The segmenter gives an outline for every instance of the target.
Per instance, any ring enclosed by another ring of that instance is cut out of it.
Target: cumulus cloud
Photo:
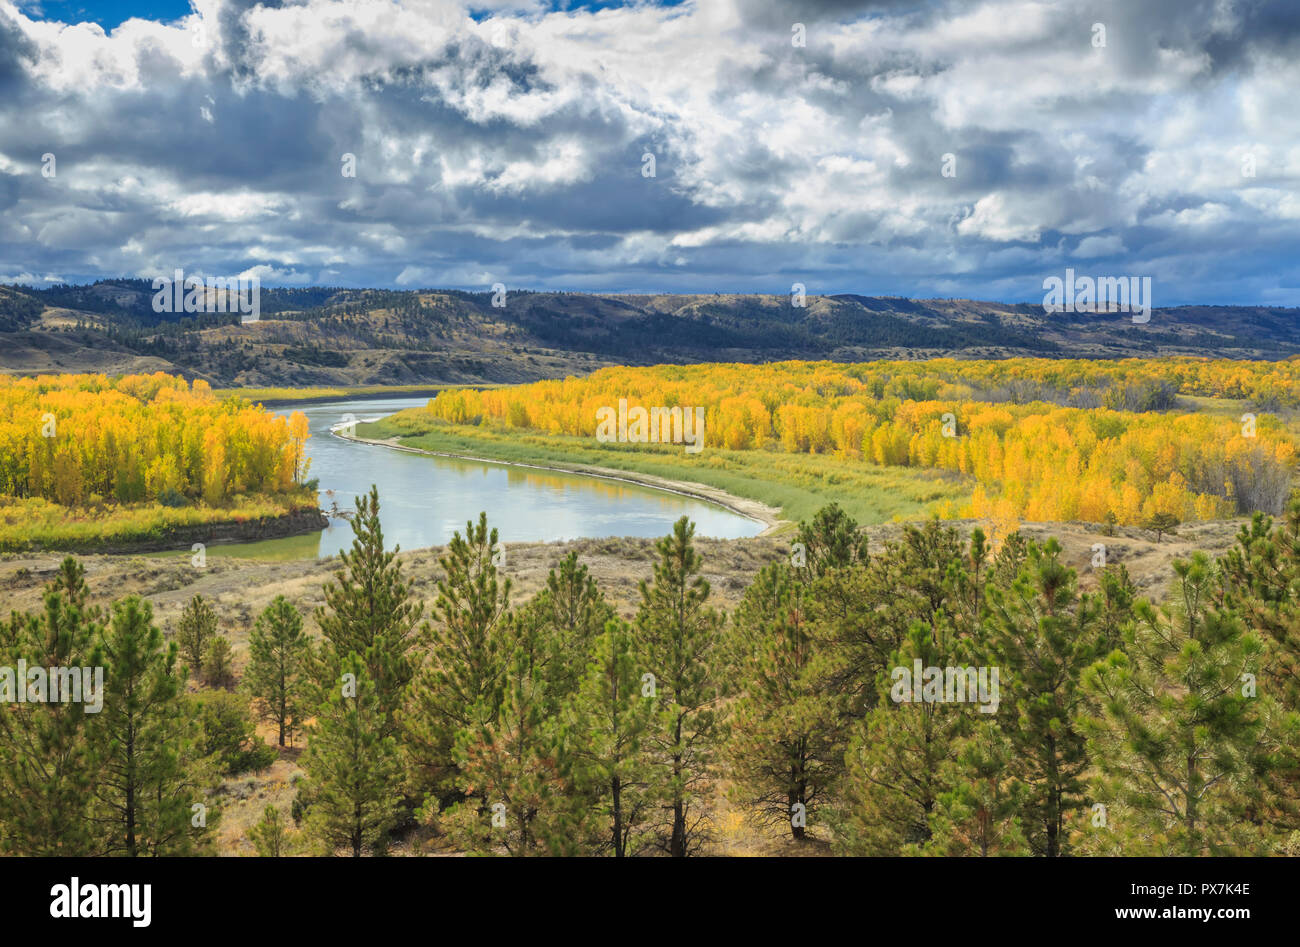
[[[260,273],[267,282],[476,288],[497,279],[515,287],[647,291],[782,291],[798,280],[812,291],[1036,299],[1043,276],[1083,258],[1156,279],[1163,301],[1299,302],[1300,115],[1289,104],[1300,81],[1300,14],[1292,0],[724,0],[663,5],[646,0],[599,10],[554,3],[438,0],[194,0],[192,14],[168,23],[131,19],[108,32],[93,23],[59,23],[0,1],[0,272],[88,278],[173,272]]]

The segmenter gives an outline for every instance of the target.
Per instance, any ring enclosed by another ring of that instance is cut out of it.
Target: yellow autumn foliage
[[[0,496],[44,499],[68,507],[114,502],[124,504],[183,497],[213,505],[232,497],[284,493],[300,482],[308,466],[304,445],[309,435],[306,417],[298,411],[286,419],[241,399],[219,400],[203,380],[192,383],[160,372],[150,375],[45,375],[29,378],[0,377]]]
[[[462,390],[440,394],[424,411],[438,421],[575,436],[595,436],[598,409],[615,407],[621,398],[641,407],[704,407],[707,447],[835,455],[847,462],[951,471],[974,479],[976,486],[969,504],[949,512],[965,516],[1035,520],[1140,523],[1156,513],[1170,513],[1182,520],[1219,518],[1253,510],[1280,511],[1290,491],[1297,460],[1297,444],[1275,417],[1261,412],[1250,426],[1235,417],[1174,408],[1178,395],[1248,400],[1276,406],[1300,404],[1300,360],[1261,362],[1172,358],[1104,361],[1029,359],[861,363],[798,362],[606,368],[587,376],[490,390]]]

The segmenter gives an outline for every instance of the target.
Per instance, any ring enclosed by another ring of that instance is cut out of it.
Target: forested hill
[[[496,308],[491,294],[440,290],[397,291],[324,288],[262,289],[260,321],[241,326],[238,315],[155,314],[148,280],[111,280],[86,286],[0,287],[0,371],[15,373],[90,371],[172,371],[221,385],[385,384],[470,381],[521,381],[589,371],[602,365],[810,359],[856,361],[880,358],[1044,356],[1089,358],[1185,354],[1222,357],[1277,359],[1300,355],[1300,309],[1228,306],[1196,306],[1156,309],[1146,324],[1135,324],[1129,314],[1046,314],[1040,305],[850,295],[808,296],[803,308],[778,295],[607,295],[514,291]]]

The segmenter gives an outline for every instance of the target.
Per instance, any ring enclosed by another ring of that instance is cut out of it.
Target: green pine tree
[[[1289,509],[1283,521],[1275,526],[1272,519],[1260,513],[1255,514],[1250,524],[1242,527],[1237,536],[1237,544],[1220,559],[1216,602],[1239,613],[1249,626],[1263,632],[1269,645],[1270,658],[1263,671],[1271,689],[1289,710],[1300,710],[1300,501]]]
[[[966,544],[956,530],[932,520],[922,527],[906,526],[900,540],[888,542],[882,554],[826,571],[813,585],[808,603],[808,626],[817,643],[814,672],[824,695],[840,704],[850,720],[860,720],[878,701],[877,679],[916,621],[932,625],[941,612],[965,634],[975,635],[981,609],[987,551],[982,534],[977,531]]]
[[[954,742],[955,758],[941,765],[941,778],[951,789],[939,794],[936,805],[930,816],[931,836],[924,845],[904,846],[905,853],[933,856],[1003,856],[1031,854],[1031,848],[1022,828],[1020,814],[1024,805],[1026,785],[1007,776],[1015,762],[1016,747],[993,719],[974,721],[974,732]]]
[[[579,563],[577,553],[570,551],[548,575],[546,585],[522,610],[518,618],[520,627],[533,627],[537,633],[538,660],[545,664],[544,676],[549,698],[555,707],[575,692],[584,673],[593,642],[604,630],[606,622],[615,614],[586,567]]]
[[[279,857],[288,854],[290,846],[290,835],[286,820],[275,805],[269,804],[265,807],[261,819],[248,830],[248,837],[259,857]]]
[[[495,713],[485,707],[471,716],[483,723],[458,730],[455,751],[458,786],[465,801],[450,808],[443,823],[465,848],[487,852],[504,849],[509,855],[575,854],[587,833],[582,823],[590,811],[570,789],[571,782],[561,727],[550,712],[542,669],[528,648],[517,648],[506,671],[503,696]]]
[[[846,568],[854,563],[868,561],[867,539],[856,521],[846,513],[835,502],[817,511],[810,523],[800,523],[796,543],[792,548],[792,567],[798,570],[802,580],[809,584],[832,570]]]
[[[1252,827],[1242,821],[1240,803],[1256,777],[1266,696],[1251,696],[1243,675],[1258,675],[1265,648],[1258,634],[1246,630],[1236,614],[1215,608],[1211,600],[1212,568],[1207,556],[1197,552],[1190,561],[1175,561],[1176,582],[1169,605],[1158,609],[1142,599],[1135,605],[1136,621],[1125,632],[1124,649],[1091,666],[1083,676],[1083,688],[1097,700],[1097,710],[1079,720],[1100,773],[1097,782],[1098,799],[1112,808],[1111,830],[1124,833],[1126,853],[1164,855],[1249,854],[1258,848]],[[1127,809],[1123,825],[1113,815],[1119,805]]]
[[[97,760],[92,821],[98,832],[103,853],[113,855],[180,855],[192,853],[215,824],[216,810],[206,802],[203,790],[214,779],[211,770],[202,764],[199,745],[200,729],[193,707],[183,699],[184,669],[176,667],[177,645],[165,645],[160,631],[154,624],[150,602],[133,595],[113,604],[111,621],[100,637],[105,663],[105,696],[102,710],[93,716],[90,732]]]
[[[196,594],[185,606],[178,622],[177,640],[181,655],[186,662],[191,673],[197,677],[200,676],[204,657],[211,639],[218,634],[218,621],[214,610],[201,594]]]
[[[386,718],[380,696],[369,676],[368,663],[355,653],[342,657],[340,677],[317,710],[314,724],[308,729],[308,744],[301,763],[308,776],[302,791],[307,810],[307,831],[331,853],[341,847],[357,858],[366,848],[377,854],[385,851],[388,833],[399,813],[401,772],[396,740],[386,733]]]
[[[354,534],[351,550],[339,553],[341,566],[323,588],[325,606],[316,612],[322,635],[322,646],[311,660],[311,678],[316,685],[313,702],[320,703],[327,698],[342,673],[347,655],[355,653],[365,661],[368,676],[374,687],[373,699],[384,717],[383,734],[394,735],[397,729],[396,716],[418,663],[411,653],[425,606],[413,598],[411,584],[403,578],[401,564],[397,559],[397,548],[386,552],[380,518],[380,504],[377,488],[373,487],[368,495],[356,498],[356,512],[350,523]]]
[[[971,731],[973,716],[984,716],[965,704],[930,699],[922,688],[919,702],[912,686],[916,660],[925,668],[959,667],[970,664],[968,647],[939,612],[933,627],[914,622],[904,641],[877,678],[878,697],[875,706],[855,728],[849,740],[843,789],[829,815],[838,850],[851,855],[889,856],[926,851],[933,836],[932,819],[944,794],[954,790],[949,763],[956,758],[961,739]]]
[[[1137,590],[1124,564],[1116,564],[1101,570],[1099,577],[1099,591],[1101,598],[1100,614],[1101,630],[1106,643],[1107,653],[1121,646],[1124,626],[1130,621]]]
[[[806,828],[842,774],[846,738],[839,701],[823,693],[811,671],[817,643],[808,631],[804,599],[807,593],[790,568],[780,563],[763,568],[746,591],[734,618],[731,640],[739,694],[732,708],[728,746],[733,793],[761,826],[781,826],[797,840],[805,838]]]
[[[266,769],[277,759],[276,751],[258,735],[247,697],[242,694],[218,690],[204,690],[185,696],[198,715],[200,727],[199,755],[207,761],[221,777]]]
[[[714,777],[714,756],[718,740],[719,699],[724,696],[727,670],[717,661],[724,616],[707,605],[711,587],[699,573],[703,563],[693,544],[694,526],[685,515],[675,523],[672,534],[655,543],[659,561],[655,564],[653,581],[640,583],[641,603],[635,622],[643,667],[653,675],[661,722],[649,739],[657,764],[656,784],[661,791],[667,813],[665,848],[672,857],[682,857],[698,851],[707,838],[707,815],[699,809],[698,798]]]
[[[1028,543],[1026,557],[1009,589],[995,584],[989,588],[990,612],[984,661],[999,668],[1005,733],[1014,746],[1012,773],[1026,786],[1022,823],[1035,852],[1052,857],[1067,853],[1066,823],[1085,802],[1084,775],[1090,764],[1085,739],[1074,724],[1085,699],[1079,683],[1083,671],[1106,654],[1107,636],[1101,624],[1099,603],[1091,597],[1079,594],[1075,572],[1060,562],[1061,548],[1054,538],[1043,545]]]
[[[278,732],[278,742],[281,747],[292,741],[301,721],[304,690],[303,670],[310,642],[302,630],[303,622],[301,613],[281,594],[259,616],[249,637],[249,662],[244,675],[244,686],[254,696],[260,699],[262,717],[276,725]]]
[[[8,694],[0,705],[0,852],[12,855],[93,855],[95,842],[87,816],[97,763],[87,732],[93,714],[88,712],[94,696],[82,690],[81,702],[13,703],[17,693]],[[44,611],[37,615],[13,615],[7,626],[0,626],[0,665],[14,669],[21,658],[31,667],[75,669],[102,667],[103,659],[97,644],[99,611],[87,607],[83,568],[69,556],[44,594]],[[26,681],[14,681],[15,688],[28,686]]]
[[[409,781],[416,793],[430,794],[423,814],[428,817],[459,796],[455,744],[461,730],[476,730],[495,721],[503,698],[504,675],[515,644],[516,629],[512,625],[509,600],[511,580],[500,576],[494,557],[498,531],[488,529],[486,515],[481,513],[478,524],[468,523],[465,536],[455,533],[440,563],[446,577],[438,582],[439,594],[434,606],[435,620],[426,630],[428,649],[427,660],[412,684],[409,702],[401,718]]]
[[[1271,749],[1272,760],[1261,778],[1260,816],[1289,837],[1300,829],[1300,742],[1289,736],[1290,723],[1300,711],[1300,501],[1293,503],[1280,524],[1258,512],[1238,533],[1237,544],[1220,559],[1216,604],[1239,614],[1249,629],[1257,629],[1265,639],[1267,653],[1259,687],[1276,698],[1277,710],[1269,716],[1264,739]]]
[[[654,700],[646,694],[631,628],[619,618],[608,619],[605,631],[592,642],[588,667],[567,709],[571,735],[569,746],[574,761],[575,787],[590,810],[596,833],[595,852],[621,857],[634,855],[644,846],[646,823],[654,800],[648,790],[649,770],[644,744],[654,721]]]
[[[204,684],[216,688],[226,688],[234,682],[234,675],[232,649],[229,641],[223,634],[216,634],[209,638],[205,647],[200,677]]]
[[[1159,544],[1164,534],[1174,535],[1177,527],[1182,523],[1176,515],[1166,512],[1158,512],[1151,515],[1144,523],[1144,528],[1153,531],[1156,535],[1156,543]]]

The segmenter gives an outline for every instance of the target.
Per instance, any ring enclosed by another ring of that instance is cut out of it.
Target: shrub
[[[163,488],[158,495],[158,502],[167,507],[173,508],[188,506],[190,501],[181,493],[173,487],[169,486]]]
[[[286,854],[288,846],[288,834],[284,819],[274,805],[268,804],[264,810],[261,820],[249,829],[248,836],[260,857],[279,857]]]
[[[277,757],[276,751],[257,735],[247,699],[237,694],[217,691],[191,695],[198,708],[202,732],[202,755],[211,758],[223,776],[229,776],[264,769],[272,764]]]
[[[211,687],[228,687],[234,680],[231,656],[231,647],[225,636],[217,635],[209,640],[204,650],[201,666],[201,679]]]

